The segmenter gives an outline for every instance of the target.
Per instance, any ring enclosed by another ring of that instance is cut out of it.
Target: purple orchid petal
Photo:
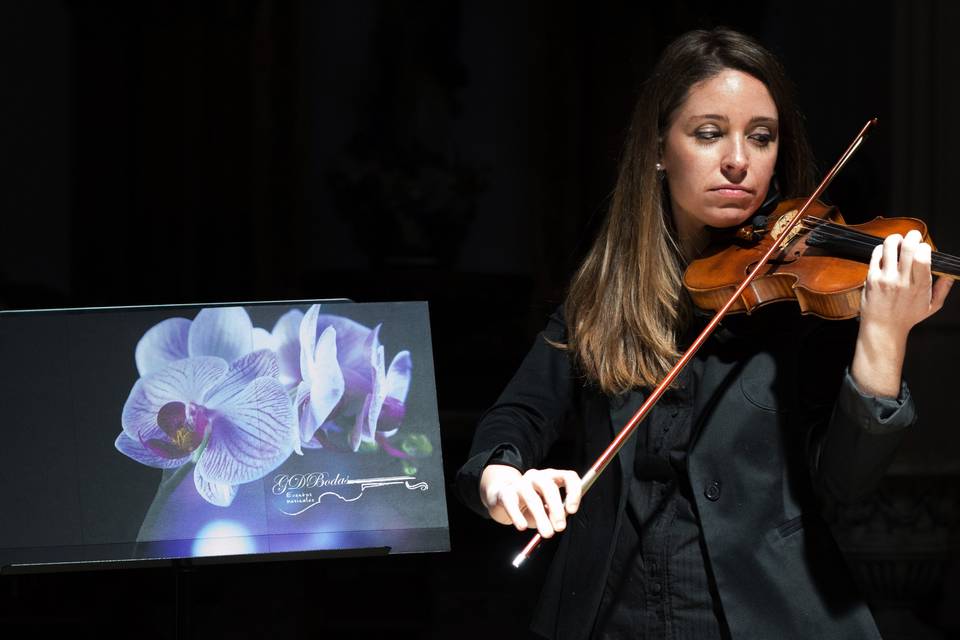
[[[294,403],[294,407],[297,417],[299,427],[298,432],[298,440],[303,446],[313,438],[320,424],[316,419],[311,408],[310,399],[310,390],[306,382],[301,382],[297,390],[297,394]]]
[[[197,315],[190,328],[188,339],[189,356],[215,356],[231,362],[253,351],[253,326],[248,314],[242,307],[224,307],[218,308],[202,309]]]
[[[273,378],[256,378],[242,393],[232,397],[229,402],[218,407],[213,417],[211,433],[206,447],[198,462],[198,468],[204,479],[217,483],[236,485],[262,478],[288,458],[294,448],[296,425],[292,404],[282,385]]]
[[[377,425],[378,431],[388,436],[393,435],[402,421],[406,413],[405,402],[409,390],[412,368],[412,363],[409,351],[400,351],[393,359],[386,374],[385,391],[385,398],[382,406]]]
[[[386,381],[384,369],[384,349],[381,344],[372,355],[373,360],[371,364],[373,369],[373,388],[371,394],[371,401],[366,425],[366,429],[362,434],[364,440],[373,442],[380,414],[386,397]]]
[[[365,400],[363,409],[359,415],[356,425],[356,432],[362,441],[370,442],[374,441],[377,426],[381,410],[385,399],[386,383],[384,368],[384,348],[379,343],[378,336],[380,325],[376,326],[366,342],[370,345],[371,350],[369,354],[368,375],[371,379],[371,391]]]
[[[237,494],[238,490],[236,486],[228,484],[212,482],[204,478],[200,471],[200,466],[194,468],[194,482],[198,493],[208,502],[217,506],[224,507],[230,506]]]
[[[317,320],[320,305],[315,304],[310,307],[301,321],[299,328],[299,339],[300,343],[299,360],[301,374],[301,378],[305,381],[309,382],[310,369],[309,365],[311,358],[315,352],[317,336]]]
[[[262,377],[277,378],[279,370],[276,354],[269,350],[260,350],[248,354],[232,362],[225,376],[208,390],[204,398],[204,404],[212,408],[216,408],[229,401],[233,397],[243,392],[247,385],[255,379]]]
[[[388,396],[387,395],[382,406],[377,427],[377,433],[390,437],[396,433],[406,414],[406,408],[404,403]]]
[[[275,338],[271,333],[260,327],[253,328],[253,349],[256,350],[268,349],[276,351],[277,344]]]
[[[345,395],[351,400],[357,403],[362,402],[366,395],[373,391],[375,378],[371,363],[376,357],[378,350],[381,346],[379,340],[379,332],[380,324],[367,334],[367,336],[358,348],[354,348],[350,356],[345,356],[340,349],[340,343],[338,339],[338,357],[345,382]],[[362,355],[362,359],[357,358]]]
[[[352,398],[362,399],[372,389],[369,369],[370,355],[379,344],[379,329],[372,330],[361,324],[349,319],[332,315],[319,315],[316,322],[318,333],[331,326],[336,330],[338,359],[345,379],[345,393]]]
[[[337,347],[341,361],[348,364],[359,365],[369,360],[366,354],[368,347],[365,343],[370,335],[371,329],[353,320],[336,315],[320,314],[316,320],[318,333],[330,326],[334,327],[337,333]]]
[[[190,320],[183,318],[170,318],[157,324],[147,331],[137,344],[135,352],[135,359],[139,375],[142,377],[158,371],[170,363],[188,357],[188,335],[191,324]]]
[[[305,313],[295,309],[286,313],[278,320],[273,329],[272,336],[274,344],[273,348],[278,357],[280,371],[279,380],[289,389],[295,387],[302,379],[300,367],[300,327]]]
[[[365,423],[368,419],[370,409],[372,394],[367,394],[364,401],[361,411],[358,412],[353,429],[350,434],[349,439],[351,447],[354,452],[358,450],[363,439],[363,433],[369,431],[368,427]]]
[[[162,456],[155,453],[136,440],[135,440],[122,431],[115,441],[115,448],[125,455],[140,463],[151,467],[163,469],[170,468],[175,468],[180,466],[189,460],[189,455],[181,457],[176,459]]]
[[[311,384],[310,389],[310,405],[316,424],[322,424],[330,415],[344,394],[344,378],[337,360],[336,332],[333,326],[326,328],[320,336],[317,343],[314,360],[310,363]]]
[[[409,351],[404,350],[396,354],[389,367],[386,376],[386,386],[385,393],[388,398],[392,398],[401,402],[405,402],[409,389],[412,369],[412,363],[411,356]]]
[[[303,449],[316,450],[325,449],[324,445],[320,443],[316,437],[315,437],[310,440],[303,443]]]
[[[145,441],[152,438],[163,439],[166,435],[157,423],[157,417],[162,407],[170,402],[200,402],[207,390],[226,374],[229,365],[221,359],[213,357],[197,357],[178,361],[151,375],[138,379],[131,391],[122,410],[121,420],[124,432],[134,440]]]
[[[367,359],[365,364],[356,366],[353,370],[349,371],[351,377],[365,379],[370,390],[365,396],[362,407],[357,414],[353,430],[350,435],[350,443],[354,451],[358,451],[361,441],[373,441],[379,416],[385,396],[384,349],[379,342],[379,330],[381,325],[378,324],[367,336],[359,353],[365,354]],[[344,370],[344,376],[347,381],[348,370]],[[355,394],[359,384],[353,390]]]

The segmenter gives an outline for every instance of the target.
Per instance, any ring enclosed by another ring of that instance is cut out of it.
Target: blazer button
[[[720,488],[720,484],[717,480],[708,485],[704,492],[704,494],[708,500],[712,501],[716,501],[719,499],[721,491]]]

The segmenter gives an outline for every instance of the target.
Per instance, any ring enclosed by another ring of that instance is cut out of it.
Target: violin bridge
[[[775,221],[772,231],[772,235],[780,242],[779,247],[781,250],[786,249],[790,242],[800,233],[802,226],[798,225],[793,228],[787,237],[779,239],[783,232],[798,213],[798,209],[794,209],[785,213]]]

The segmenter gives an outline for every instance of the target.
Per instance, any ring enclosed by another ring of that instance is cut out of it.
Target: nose
[[[722,171],[725,177],[730,180],[735,182],[744,179],[748,166],[748,162],[747,151],[743,140],[733,139],[722,160]]]

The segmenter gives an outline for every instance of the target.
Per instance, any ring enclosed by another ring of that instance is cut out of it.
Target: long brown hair
[[[661,145],[675,111],[683,104],[691,87],[730,68],[752,75],[765,84],[777,108],[781,140],[775,172],[782,196],[795,197],[813,190],[813,161],[791,86],[778,59],[753,39],[730,29],[688,31],[667,47],[642,89],[631,122],[610,207],[595,242],[571,282],[564,308],[568,329],[567,344],[557,345],[572,351],[583,374],[605,392],[613,395],[635,387],[654,386],[678,359],[677,336],[688,324],[692,306],[682,286],[684,260],[677,243],[667,192],[656,171]]]

